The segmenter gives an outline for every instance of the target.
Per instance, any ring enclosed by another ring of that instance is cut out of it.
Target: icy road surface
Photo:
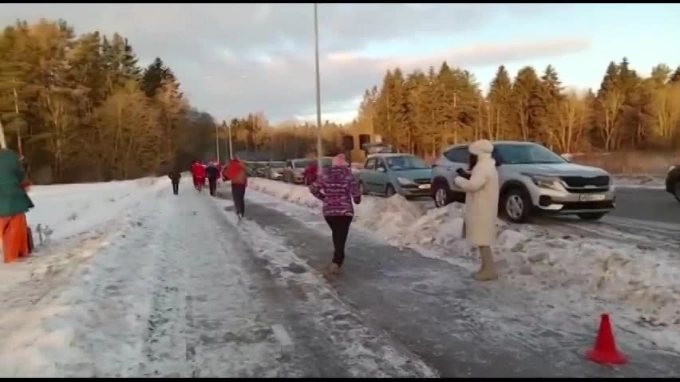
[[[70,249],[65,244],[46,248],[20,266],[38,269],[49,259],[58,256],[80,260],[54,268],[9,286],[0,302],[0,377],[386,377],[435,377],[436,373],[411,353],[389,339],[383,332],[370,329],[302,262],[293,257],[284,265],[271,261],[270,254],[250,248],[240,236],[249,234],[246,226],[237,228],[233,216],[222,209],[205,193],[197,194],[184,179],[178,196],[171,195],[170,188],[156,188],[145,197],[112,220],[108,229],[86,235]]]

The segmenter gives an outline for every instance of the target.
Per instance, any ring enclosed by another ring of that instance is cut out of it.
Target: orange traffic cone
[[[610,318],[608,314],[602,314],[600,325],[594,348],[587,352],[586,357],[591,361],[602,364],[618,365],[627,363],[627,358],[617,350],[615,340],[610,321]]]

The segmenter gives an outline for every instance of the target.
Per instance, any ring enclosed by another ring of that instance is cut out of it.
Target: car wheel
[[[674,188],[674,193],[673,193],[677,201],[680,202],[680,181],[676,181]]]
[[[510,222],[517,223],[522,223],[527,221],[531,214],[533,208],[531,199],[527,191],[520,188],[512,188],[506,191],[502,197],[502,201],[501,205],[503,214]]]
[[[394,187],[390,184],[386,185],[385,196],[389,198],[390,197],[394,195],[396,193]]]
[[[359,191],[361,195],[367,195],[366,189],[364,183],[360,181],[358,184]]]
[[[587,221],[597,221],[599,220],[606,215],[606,212],[599,212],[597,213],[583,213],[576,215],[581,219]]]
[[[437,182],[434,186],[433,197],[436,208],[441,208],[451,203],[448,186],[447,186],[441,182]]]

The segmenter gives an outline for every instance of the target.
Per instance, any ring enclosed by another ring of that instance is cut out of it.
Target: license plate
[[[419,185],[419,189],[430,189],[431,185],[429,184],[421,184],[423,185]]]
[[[603,194],[582,194],[580,195],[579,196],[579,200],[583,202],[596,201],[601,201],[605,199],[605,195]]]

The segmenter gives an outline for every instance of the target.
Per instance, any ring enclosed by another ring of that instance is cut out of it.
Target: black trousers
[[[179,182],[180,181],[172,181],[173,194],[174,193],[176,195],[178,194]]]
[[[208,178],[210,195],[215,195],[216,189],[217,179],[215,178]]]
[[[246,186],[242,184],[233,184],[233,182],[231,186],[232,192],[232,196],[235,207],[236,213],[244,217],[245,211],[245,202],[244,198],[245,196]]]
[[[352,216],[326,216],[325,219],[332,232],[332,238],[334,249],[334,253],[332,262],[339,266],[343,265],[345,257],[345,247],[349,231],[353,218]]]

